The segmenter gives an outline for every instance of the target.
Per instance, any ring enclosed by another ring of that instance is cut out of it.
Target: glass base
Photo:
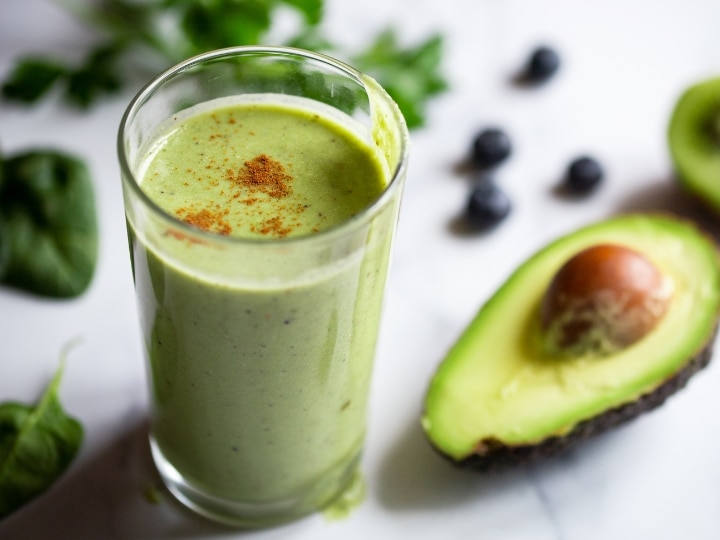
[[[209,519],[228,525],[243,528],[258,528],[275,526],[295,520],[324,508],[341,495],[352,483],[360,461],[360,453],[330,470],[313,486],[297,495],[274,501],[258,502],[245,502],[220,498],[200,490],[188,483],[174,466],[166,459],[153,437],[150,435],[150,446],[154,462],[165,485],[177,500],[191,510]]]

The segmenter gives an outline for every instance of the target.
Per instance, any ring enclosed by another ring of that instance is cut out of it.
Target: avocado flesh
[[[591,225],[551,243],[520,266],[481,309],[438,368],[428,390],[422,422],[427,437],[438,451],[455,461],[491,465],[492,459],[507,460],[520,448],[519,458],[543,454],[533,449],[560,449],[564,440],[584,438],[656,405],[707,362],[720,306],[720,263],[715,245],[691,224],[669,216],[653,215],[627,215]],[[549,358],[537,339],[539,306],[546,288],[561,265],[579,250],[601,243],[617,243],[642,252],[672,283],[674,294],[667,312],[652,332],[628,348],[603,358]]]
[[[668,140],[671,157],[678,176],[678,180],[682,186],[699,197],[717,211],[720,211],[720,126],[720,76],[692,85],[680,96],[671,115],[668,131]]]

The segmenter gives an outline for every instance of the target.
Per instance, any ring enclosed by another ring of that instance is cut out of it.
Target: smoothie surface
[[[148,196],[166,212],[196,228],[222,235],[246,238],[281,238],[311,234],[342,223],[372,204],[387,187],[388,178],[374,148],[346,127],[312,110],[290,104],[258,101],[237,103],[200,111],[173,123],[154,146],[142,176],[141,187]]]

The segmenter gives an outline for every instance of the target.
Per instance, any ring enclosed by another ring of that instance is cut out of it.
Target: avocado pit
[[[556,273],[544,295],[540,310],[541,331],[544,345],[552,356],[606,356],[626,348],[640,340],[653,330],[667,311],[672,295],[671,283],[646,256],[635,250],[617,244],[599,244],[583,250],[571,257]]]

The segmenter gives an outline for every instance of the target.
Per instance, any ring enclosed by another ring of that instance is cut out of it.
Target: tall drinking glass
[[[372,79],[330,57],[295,49],[271,47],[240,47],[214,51],[188,60],[156,77],[131,102],[120,125],[118,146],[132,265],[151,396],[151,449],[157,468],[170,491],[187,506],[208,517],[244,527],[267,526],[291,520],[328,505],[346,489],[356,473],[366,430],[366,409],[388,263],[408,159],[408,133],[402,116],[386,92]]]

